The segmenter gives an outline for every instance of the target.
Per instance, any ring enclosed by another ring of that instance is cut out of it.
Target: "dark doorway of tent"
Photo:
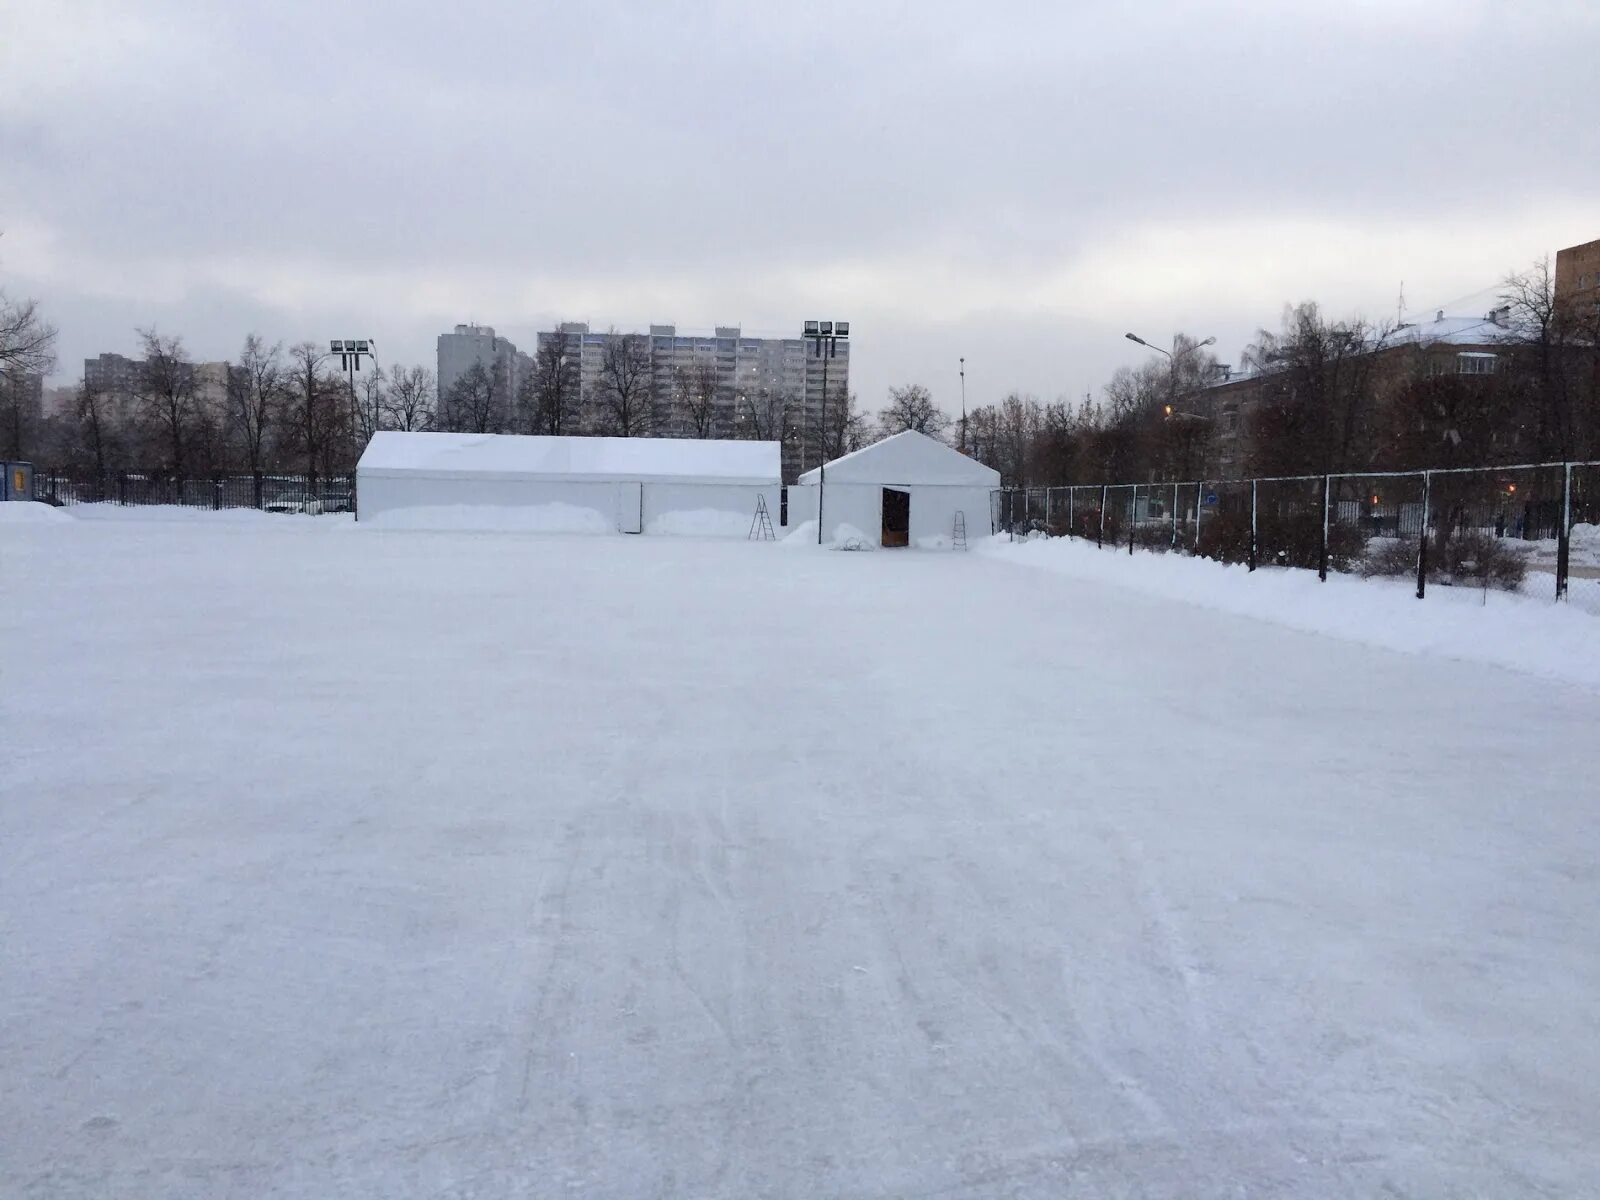
[[[907,547],[909,543],[910,493],[885,487],[882,491],[882,518],[881,545],[886,548]]]

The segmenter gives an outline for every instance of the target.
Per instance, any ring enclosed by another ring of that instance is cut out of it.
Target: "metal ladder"
[[[774,541],[775,537],[764,495],[758,495],[758,503],[747,540],[755,540]]]
[[[957,550],[966,551],[968,547],[964,511],[958,510],[954,516],[952,548]]]

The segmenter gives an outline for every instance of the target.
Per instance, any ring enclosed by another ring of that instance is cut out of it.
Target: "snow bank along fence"
[[[1002,489],[993,494],[995,528],[1012,536],[1037,532],[1090,540],[1105,548],[1185,553],[1232,563],[1314,569],[1325,582],[1330,569],[1373,575],[1415,575],[1417,598],[1424,598],[1428,582],[1493,586],[1528,569],[1553,573],[1556,599],[1565,599],[1572,571],[1600,576],[1600,460],[1554,463],[1131,484]],[[1574,530],[1582,534],[1574,562]]]
[[[53,504],[111,503],[125,505],[177,505],[207,509],[266,508],[270,506],[315,514],[354,511],[356,496],[354,474],[317,475],[276,472],[250,473],[220,473],[198,476],[179,476],[169,471],[107,471],[59,469],[37,469],[34,480],[34,497]]]

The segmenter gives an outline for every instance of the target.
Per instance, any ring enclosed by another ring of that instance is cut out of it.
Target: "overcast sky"
[[[652,321],[792,336],[807,316],[853,321],[853,389],[870,410],[892,383],[923,382],[949,410],[958,407],[957,357],[966,356],[969,405],[1013,390],[1077,398],[1141,353],[1121,333],[1216,335],[1224,362],[1289,302],[1315,298],[1334,314],[1392,315],[1402,279],[1410,314],[1486,310],[1499,277],[1563,246],[1600,237],[1600,5],[1591,0],[1145,3],[755,3],[373,3],[0,0],[0,287],[39,299],[60,329],[61,383],[99,350],[133,351],[136,325],[182,334],[197,358],[231,357],[249,330],[287,341],[368,335],[386,360],[433,362],[435,335],[460,321],[488,322],[525,349],[555,319],[637,329]]]

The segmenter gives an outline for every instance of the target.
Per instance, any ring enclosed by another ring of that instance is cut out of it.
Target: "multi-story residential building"
[[[145,364],[143,359],[136,359],[114,353],[102,353],[98,357],[86,359],[84,363],[84,382],[92,391],[117,396],[130,396],[136,394],[141,386]]]
[[[1448,316],[1440,309],[1431,320],[1404,323],[1371,345],[1378,390],[1386,393],[1409,379],[1447,375],[1483,377],[1497,374],[1506,356],[1516,353],[1517,334],[1510,327],[1510,309],[1498,308],[1485,315],[1472,317]],[[1241,372],[1219,365],[1211,383],[1178,401],[1168,419],[1191,426],[1205,446],[1204,471],[1207,478],[1228,479],[1243,477],[1250,469],[1250,433],[1255,416],[1273,395],[1284,375],[1271,367]]]
[[[497,372],[505,384],[507,401],[516,396],[518,388],[528,369],[530,359],[506,338],[498,337],[493,327],[473,324],[457,324],[453,332],[439,335],[437,341],[437,383],[440,402],[444,403],[454,385],[475,366],[482,366],[486,371]]]
[[[593,428],[598,423],[606,348],[616,337],[640,338],[648,355],[654,433],[660,436],[690,436],[693,428],[679,401],[679,375],[708,367],[717,381],[710,432],[717,437],[748,437],[782,441],[784,476],[790,480],[819,461],[823,402],[823,364],[804,339],[747,337],[740,327],[715,327],[710,335],[681,333],[675,325],[650,325],[647,333],[593,332],[587,323],[575,322],[537,334],[540,349],[559,339],[577,362],[583,424]],[[836,355],[827,365],[827,390],[831,405],[849,393],[849,342],[839,342]]]
[[[1557,251],[1554,287],[1557,299],[1575,303],[1600,304],[1600,239]]]

